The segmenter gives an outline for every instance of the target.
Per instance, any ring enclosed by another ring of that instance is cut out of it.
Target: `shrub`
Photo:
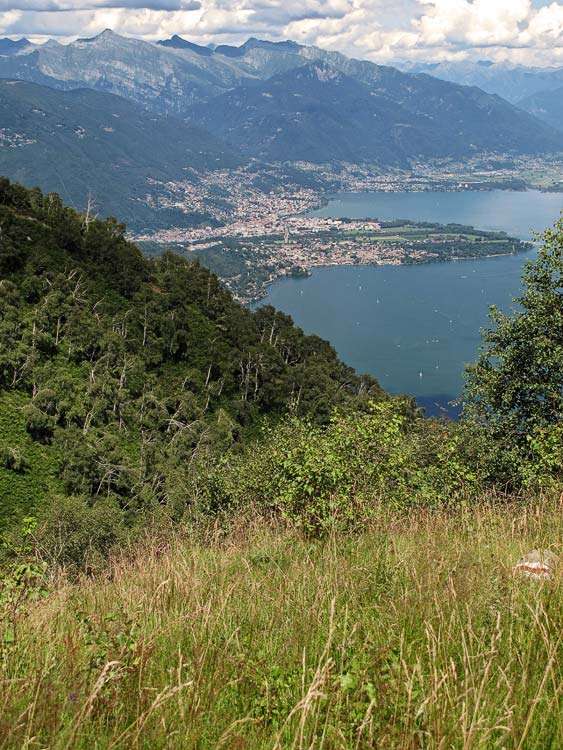
[[[123,514],[118,505],[112,500],[104,498],[91,503],[80,497],[55,497],[41,513],[34,537],[36,556],[50,564],[66,566],[72,568],[85,567],[89,569],[95,568],[103,561],[114,546],[125,541],[126,529]]]
[[[563,449],[563,433],[560,427],[563,420],[563,217],[554,228],[546,231],[536,260],[528,264],[523,276],[524,292],[516,301],[518,309],[509,316],[492,307],[491,312],[492,327],[484,332],[484,342],[478,362],[468,368],[467,377],[465,417],[474,422],[484,426],[490,439],[491,451],[495,454],[500,475],[514,483],[537,481],[543,483],[560,479]]]
[[[6,469],[18,473],[22,473],[29,467],[29,463],[17,448],[7,447],[0,447],[0,465]]]
[[[396,399],[372,404],[368,413],[335,414],[327,429],[296,419],[291,419],[277,427],[267,429],[261,440],[242,453],[228,453],[209,476],[206,510],[216,511],[239,508],[251,502],[265,514],[277,515],[313,534],[322,534],[334,527],[350,527],[362,522],[380,502],[400,508],[424,504],[434,506],[455,502],[469,491],[475,490],[479,483],[474,467],[475,457],[468,454],[462,426],[428,420],[412,415],[408,400]]]

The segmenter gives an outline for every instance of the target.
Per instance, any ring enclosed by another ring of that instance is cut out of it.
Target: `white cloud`
[[[81,11],[85,10],[90,11],[102,8],[152,9],[165,11],[186,10],[195,10],[201,7],[201,0],[81,0],[25,0],[0,0],[0,10],[17,10],[43,12]]]
[[[94,34],[109,26],[119,33],[155,40],[177,33],[201,43],[218,42],[240,43],[253,34],[271,39],[290,38],[381,62],[408,58],[429,59],[480,57],[546,64],[563,63],[563,1],[535,0],[0,0],[0,33],[12,35],[58,36],[63,39]]]

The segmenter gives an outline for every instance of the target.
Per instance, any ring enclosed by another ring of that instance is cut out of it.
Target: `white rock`
[[[523,575],[530,578],[539,579],[549,579],[553,577],[558,561],[557,556],[549,550],[534,550],[523,556],[516,564],[513,569],[514,573]]]

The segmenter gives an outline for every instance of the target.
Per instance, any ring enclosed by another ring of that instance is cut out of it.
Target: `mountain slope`
[[[173,119],[150,114],[128,101],[113,95],[82,89],[64,92],[22,81],[0,80],[0,173],[29,185],[38,185],[45,190],[59,192],[77,207],[84,207],[91,192],[101,214],[117,213],[134,226],[165,224],[173,220],[178,223],[190,223],[190,217],[149,207],[145,198],[153,193],[147,179],[186,179],[185,167],[204,169],[237,165],[237,157],[227,153],[217,140],[200,129]]]
[[[488,95],[478,89],[465,88],[440,82],[428,76],[420,76],[412,87],[401,73],[389,72],[384,75],[398,78],[394,88],[361,82],[322,62],[314,62],[295,70],[275,76],[265,82],[242,85],[208,103],[194,106],[191,112],[191,119],[253,156],[264,159],[283,160],[377,162],[383,165],[406,165],[411,157],[460,156],[479,151],[492,150],[534,153],[562,148],[563,140],[559,134],[497,97]]]
[[[529,67],[504,63],[497,63],[487,60],[475,61],[446,61],[434,63],[407,63],[401,66],[401,69],[414,74],[425,73],[441,79],[459,84],[478,87],[489,93],[496,94],[516,105],[522,99],[543,91],[555,90],[563,84],[563,68],[547,68]]]
[[[30,45],[30,42],[24,38],[14,41],[8,38],[0,39],[0,55],[5,56],[13,55],[24,49]]]
[[[319,162],[338,160],[407,166],[411,158],[460,157],[482,151],[522,154],[560,151],[563,147],[563,140],[557,132],[499,98],[477,88],[457,85],[426,75],[410,75],[390,67],[348,58],[341,54],[288,41],[273,43],[252,38],[239,47],[223,45],[213,49],[194,44],[177,36],[156,44],[120,36],[108,30],[95,37],[64,44],[28,45],[10,56],[0,56],[0,77],[20,78],[66,90],[85,87],[122,96],[150,111],[184,117],[242,148],[248,157],[281,161],[300,159]],[[127,207],[113,201],[125,218],[131,216]],[[147,165],[141,160],[136,166],[145,169]]]
[[[174,501],[186,505],[190,495],[186,488],[191,467],[210,450],[222,450],[265,415],[278,416],[290,410],[324,423],[335,404],[348,405],[360,393],[376,399],[384,395],[374,379],[359,377],[338,359],[331,345],[314,336],[305,336],[288,317],[267,306],[253,313],[236,302],[212,274],[197,264],[169,254],[156,261],[147,261],[136,247],[125,240],[122,228],[114,220],[85,222],[84,217],[64,206],[57,195],[46,196],[0,179],[0,424],[5,428],[0,435],[0,527],[46,500],[55,486],[63,493],[112,503],[129,520],[150,507],[166,506],[174,514]]]
[[[188,50],[195,52],[195,53],[205,57],[211,57],[214,55],[214,51],[209,47],[196,44],[182,38],[177,35],[175,35],[169,39],[157,42],[157,44],[164,47],[173,49]]]
[[[16,56],[0,60],[0,77],[11,77],[43,83],[55,81],[54,85],[61,88],[86,87],[122,96],[158,113],[180,114],[193,103],[217,94],[234,85],[246,74],[240,71],[223,56],[214,56],[208,59],[186,46],[165,46],[123,37],[107,30],[95,37],[77,40],[67,45],[51,44],[31,47]]]
[[[518,103],[518,106],[558,130],[563,131],[563,85],[554,91],[547,91],[538,93],[524,99]]]

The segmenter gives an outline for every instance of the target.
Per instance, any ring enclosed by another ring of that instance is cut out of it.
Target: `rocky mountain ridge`
[[[156,43],[123,37],[108,29],[94,37],[78,39],[70,44],[24,45],[13,54],[0,58],[0,77],[28,80],[62,89],[85,87],[122,96],[152,112],[188,118],[230,141],[233,147],[242,147],[247,156],[287,161],[306,156],[314,139],[314,160],[370,161],[384,165],[406,164],[409,159],[470,154],[480,150],[526,153],[557,151],[563,146],[560,134],[481,89],[446,82],[427,75],[414,75],[367,61],[351,59],[342,54],[291,42],[270,42],[252,38],[239,47],[222,45],[213,49],[194,44],[178,36]],[[310,80],[303,91],[306,72],[316,65],[323,74]],[[338,92],[335,88],[337,74],[341,76]],[[331,70],[331,86],[325,79]],[[239,124],[244,132],[237,134]]]

